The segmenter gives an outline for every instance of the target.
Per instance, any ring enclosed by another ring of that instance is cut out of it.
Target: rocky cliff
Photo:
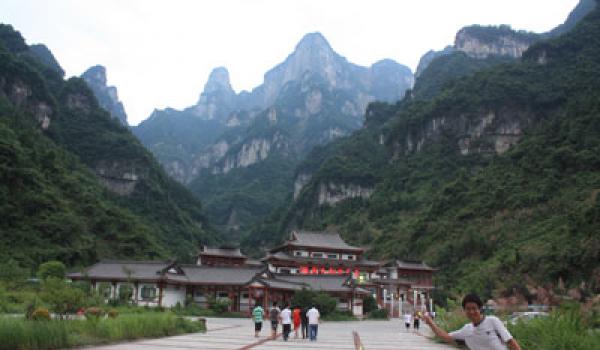
[[[182,111],[155,111],[149,119],[133,130],[140,139],[158,158],[170,174],[183,183],[188,183],[204,169],[212,168],[218,163],[228,163],[218,165],[221,169],[212,171],[217,173],[246,162],[232,161],[237,155],[226,155],[214,151],[222,149],[222,145],[227,144],[229,149],[234,149],[235,143],[249,139],[248,130],[262,128],[253,125],[255,116],[266,113],[273,123],[277,117],[275,107],[280,108],[281,123],[302,125],[290,135],[296,148],[306,150],[317,144],[329,142],[360,127],[365,109],[368,103],[376,99],[391,102],[400,99],[413,83],[412,74],[408,68],[391,60],[382,60],[369,67],[354,65],[335,52],[321,33],[310,33],[303,37],[292,52],[282,63],[265,73],[263,83],[250,92],[244,91],[238,94],[232,90],[227,69],[223,67],[216,68],[210,75],[197,104]],[[309,129],[313,135],[318,125],[329,124],[318,136],[308,135],[309,140],[303,137]],[[198,136],[193,140],[181,135],[186,135],[194,129]],[[214,123],[208,127],[192,118],[197,118]],[[210,135],[203,133],[207,128],[212,131]],[[172,131],[168,134],[163,131],[165,127]],[[336,104],[335,109],[329,108],[331,104]]]
[[[207,199],[207,208],[212,217],[225,227],[232,227],[225,222],[235,212],[237,227],[241,230],[247,229],[250,224],[258,221],[284,198],[293,192],[293,167],[314,148],[348,135],[362,126],[367,105],[377,99],[393,102],[403,97],[406,90],[413,86],[413,77],[410,69],[391,60],[381,60],[368,67],[355,65],[334,51],[321,33],[309,33],[303,37],[286,59],[265,74],[263,83],[251,91],[238,94],[236,98],[237,110],[231,112],[222,134],[201,150],[189,155],[188,174],[199,174],[189,185],[200,196]],[[227,200],[234,201],[225,206]]]
[[[454,48],[464,52],[468,55],[475,58],[486,58],[492,55],[501,56],[507,56],[515,58],[521,57],[524,51],[532,44],[541,38],[540,35],[522,31],[514,31],[508,26],[472,26],[461,29],[456,35]]]
[[[97,65],[90,68],[83,73],[81,77],[88,85],[96,97],[101,107],[108,111],[112,116],[120,121],[123,126],[128,126],[126,113],[123,104],[118,97],[117,88],[113,86],[107,86],[106,68],[100,65]]]

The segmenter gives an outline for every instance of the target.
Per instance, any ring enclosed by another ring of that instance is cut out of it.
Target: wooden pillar
[[[137,305],[138,304],[139,296],[139,282],[135,281],[137,282],[134,282],[134,299],[133,299],[135,304]]]
[[[117,284],[118,283],[113,281],[112,284],[112,288],[111,299],[116,300],[118,297]]]
[[[163,286],[162,282],[160,282],[158,283],[159,289],[159,297],[158,306],[160,307],[162,306],[163,292]]]
[[[231,302],[229,309],[229,311],[236,311],[236,303],[235,292],[230,289],[233,287],[229,287],[228,296]]]
[[[268,316],[269,313],[269,299],[269,292],[268,288],[265,287],[264,289],[263,298],[263,307]]]
[[[353,310],[354,301],[355,295],[355,289],[353,289],[351,294],[349,298],[347,299],[348,305],[348,309],[351,313]]]
[[[381,285],[377,285],[376,290],[376,303],[379,305],[383,305],[382,302],[382,290]]]

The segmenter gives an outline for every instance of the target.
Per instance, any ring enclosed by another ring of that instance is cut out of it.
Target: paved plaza
[[[269,340],[270,330],[267,323],[264,324],[262,333],[260,338],[254,338],[254,327],[251,319],[233,319],[209,318],[207,322],[208,332],[149,340],[145,340],[106,346],[86,348],[96,350],[188,350],[192,349],[213,350],[228,350],[241,349],[264,350],[287,349],[307,349],[352,350],[359,349],[361,344],[365,350],[433,350],[452,349],[452,347],[437,343],[422,335],[404,331],[400,320],[384,321],[325,322],[320,325],[317,343],[301,339],[294,339],[293,332],[289,341],[285,342],[279,337],[275,340]],[[420,332],[429,335],[429,331],[426,327]]]

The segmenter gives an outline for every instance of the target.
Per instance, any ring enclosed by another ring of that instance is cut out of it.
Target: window
[[[318,258],[322,258],[323,257],[323,253],[312,253],[312,257]]]
[[[99,283],[97,289],[100,295],[105,298],[111,298],[112,296],[112,285],[108,283]]]
[[[244,292],[243,294],[242,292],[241,298],[244,299],[249,299],[249,294],[248,292]]]
[[[220,298],[228,298],[229,295],[228,292],[220,291],[217,293],[217,297]]]
[[[141,289],[141,298],[144,300],[150,300],[155,298],[156,296],[156,288],[153,286],[143,286]]]
[[[327,257],[331,259],[338,259],[338,255],[336,254],[328,254]]]

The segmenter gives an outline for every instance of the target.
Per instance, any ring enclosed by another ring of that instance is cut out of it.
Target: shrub
[[[318,293],[314,301],[319,311],[322,316],[327,316],[331,314],[336,310],[337,304],[337,300],[334,298],[324,293]]]
[[[366,315],[367,314],[373,310],[377,309],[378,308],[377,303],[375,299],[371,294],[363,299],[363,311]]]
[[[309,290],[302,290],[294,293],[292,299],[291,304],[302,308],[311,307],[312,305],[316,305],[322,317],[324,317],[330,314],[336,310],[337,304],[337,300],[334,298],[324,293],[319,293]]]
[[[208,301],[209,305],[209,308],[214,311],[216,312],[214,313],[221,314],[227,312],[232,302],[229,298],[212,298]]]
[[[113,308],[114,309],[109,310],[107,314],[109,318],[110,318],[114,319],[118,317],[119,313],[119,311]]]
[[[50,321],[51,317],[48,309],[42,308],[38,308],[32,313],[31,317],[31,320],[38,321]]]
[[[323,317],[324,320],[329,321],[355,321],[356,319],[352,313],[351,311],[337,311],[337,310]]]
[[[314,300],[316,297],[317,293],[313,291],[305,289],[302,290],[298,291],[296,291],[293,296],[291,300],[291,304],[299,307],[303,309],[306,308],[310,307],[314,304]]]
[[[86,309],[84,314],[86,319],[95,321],[99,319],[104,316],[104,311],[101,309],[97,307],[91,307],[87,309]]]
[[[377,309],[373,310],[368,314],[368,318],[373,319],[388,319],[389,315],[389,313],[387,309],[383,308],[384,309]]]
[[[30,321],[33,317],[34,312],[39,308],[39,306],[40,302],[36,295],[34,297],[29,300],[26,302],[25,313],[25,318]]]
[[[516,325],[509,324],[509,329],[511,333],[518,341],[523,349],[534,349],[557,350],[565,349],[574,350],[592,350],[597,349],[600,342],[600,333],[585,326],[582,314],[577,310],[559,310],[551,313],[550,317],[542,318],[538,318],[524,322],[520,322]]]

